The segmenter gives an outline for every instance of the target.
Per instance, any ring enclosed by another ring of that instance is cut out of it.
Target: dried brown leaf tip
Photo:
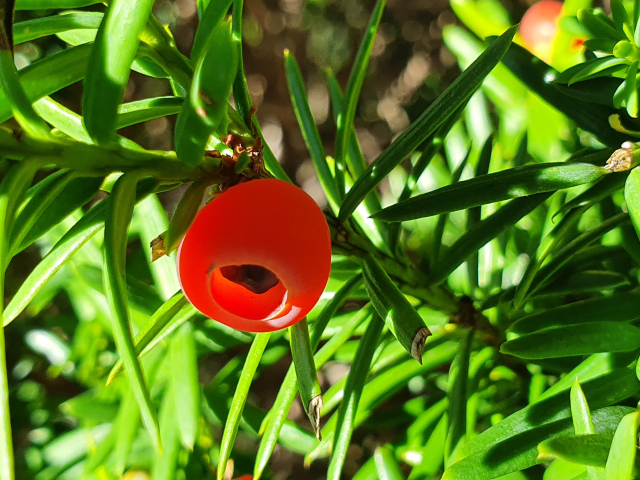
[[[320,412],[323,406],[323,400],[321,394],[312,399],[309,403],[308,408],[308,415],[311,422],[314,433],[318,441],[322,440],[320,425],[321,414]]]
[[[150,245],[151,249],[151,256],[150,261],[153,262],[159,258],[165,255],[166,251],[165,250],[164,234],[162,234],[157,237],[151,241]]]
[[[422,365],[422,357],[426,341],[428,337],[432,334],[427,327],[422,327],[424,328],[420,328],[413,338],[410,349],[410,355],[414,358]]]
[[[616,150],[608,159],[604,168],[611,172],[617,172],[629,170],[633,167],[634,151],[635,145],[631,142],[624,142],[620,149]]]

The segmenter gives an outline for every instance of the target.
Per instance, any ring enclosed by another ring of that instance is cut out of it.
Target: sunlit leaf
[[[357,181],[346,196],[340,211],[339,219],[344,220],[353,212],[370,191],[374,189],[387,175],[427,138],[465,102],[480,85],[482,81],[496,65],[505,53],[515,32],[515,28],[511,28],[496,41],[492,43],[482,55],[466,70],[454,82],[424,113],[383,152]]]

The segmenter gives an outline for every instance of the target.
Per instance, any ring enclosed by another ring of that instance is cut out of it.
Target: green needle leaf
[[[373,256],[370,254],[365,257],[363,273],[366,288],[370,298],[376,310],[391,332],[410,355],[422,364],[422,354],[426,340],[431,333],[420,316]]]
[[[378,477],[381,480],[404,480],[405,477],[403,476],[392,449],[390,445],[385,445],[381,447],[377,447],[374,453],[374,460]]]
[[[20,70],[19,75],[21,84],[31,102],[35,101],[42,97],[55,92],[83,78],[91,49],[91,45],[85,45],[65,50],[35,62]],[[6,121],[13,115],[9,100],[4,92],[0,90],[0,122]]]
[[[608,54],[612,54],[613,50],[618,42],[615,40],[599,38],[592,38],[594,39],[589,39],[584,42],[583,45],[585,48],[594,52],[599,52]]]
[[[35,10],[58,9],[79,8],[96,4],[103,2],[100,0],[16,0],[15,10]]]
[[[637,82],[636,77],[638,69],[638,61],[635,61],[629,66],[625,80],[625,95],[624,104],[630,117],[634,118],[638,118],[639,102],[637,88]]]
[[[94,207],[77,222],[56,244],[30,274],[20,287],[4,311],[3,320],[5,326],[18,316],[35,296],[67,261],[74,254],[99,231],[104,227],[107,208],[112,200],[107,198]],[[141,182],[137,195],[139,199],[149,194],[158,184],[154,181]]]
[[[576,376],[570,392],[570,402],[575,434],[579,435],[568,442],[557,439],[560,443],[551,444],[546,446],[547,450],[564,459],[575,462],[588,464],[587,470],[590,478],[596,480],[604,478],[604,467],[611,442],[611,438],[597,436],[586,397]],[[540,456],[544,453],[544,448],[541,443],[538,448]]]
[[[123,175],[116,183],[112,191],[106,214],[104,244],[104,283],[112,317],[112,325],[114,337],[118,351],[123,359],[124,367],[141,412],[142,419],[151,436],[151,440],[156,450],[161,451],[161,443],[157,417],[150,395],[145,383],[141,365],[138,361],[133,342],[131,331],[129,311],[127,306],[126,263],[127,232],[133,213],[136,197],[136,185],[145,172],[131,172]]]
[[[28,190],[26,197],[27,203],[17,216],[12,227],[9,252],[15,255],[16,251],[16,246],[19,245],[36,222],[43,214],[44,210],[54,201],[71,180],[75,174],[65,169],[52,174]]]
[[[629,218],[626,213],[621,213],[602,222],[595,228],[583,233],[565,245],[552,255],[545,265],[538,270],[530,286],[530,292],[536,292],[539,288],[544,287],[546,283],[552,276],[557,271],[571,259],[576,252],[600,238],[605,234],[615,228],[628,224]]]
[[[631,171],[625,171],[604,176],[597,180],[593,185],[588,187],[587,189],[570,200],[564,203],[555,215],[565,214],[575,208],[583,206],[591,206],[599,202],[621,188],[624,184]]]
[[[618,32],[624,34],[625,30],[624,26],[630,27],[632,24],[626,9],[623,4],[622,0],[611,0],[610,5],[612,12],[612,18]]]
[[[606,462],[605,475],[606,480],[632,480],[634,477],[634,468],[637,451],[638,433],[638,428],[640,421],[640,412],[636,411],[626,415],[620,422],[615,432],[608,457]]]
[[[370,457],[358,471],[355,475],[352,480],[377,480],[377,475],[374,457]]]
[[[43,17],[16,23],[13,28],[14,38],[14,43],[17,44],[28,42],[42,37],[71,30],[86,29],[98,29],[102,20],[103,14],[99,12],[64,12],[60,15]]]
[[[164,245],[165,255],[170,255],[178,246],[195,219],[207,191],[211,185],[211,180],[207,179],[202,179],[194,182],[190,185],[179,202],[164,238]]]
[[[536,291],[535,296],[553,296],[574,295],[590,293],[597,293],[619,289],[621,287],[626,287],[630,285],[628,278],[621,274],[604,270],[587,270],[573,273],[568,271],[569,267],[558,275],[558,278],[552,280]]]
[[[178,316],[185,307],[192,308],[184,296],[184,294],[180,291],[158,308],[156,312],[152,315],[147,323],[135,337],[135,347],[138,357],[140,357],[152,348],[152,343],[159,337],[161,332]],[[109,374],[106,384],[109,385],[123,369],[123,362],[120,358],[114,366]]]
[[[195,34],[193,46],[191,52],[191,57],[194,62],[199,61],[212,38],[217,28],[221,24],[230,8],[233,0],[224,0],[220,1],[213,1],[209,2],[200,21],[199,26]]]
[[[501,61],[533,92],[537,94],[545,101],[576,123],[577,126],[592,133],[607,146],[617,148],[629,138],[614,130],[609,124],[608,117],[616,112],[613,108],[575,99],[567,96],[557,89],[551,80],[556,72],[549,66],[523,48],[513,43]]]
[[[20,162],[11,168],[0,185],[0,298],[4,298],[5,286],[5,270],[10,260],[9,251],[9,236],[12,226],[12,221],[19,201],[35,173],[35,169],[30,162]],[[7,356],[4,327],[0,331],[0,476],[4,479],[13,480],[15,475],[14,464],[14,458],[11,423],[9,405],[9,386],[7,372]],[[0,305],[1,312],[4,305]]]
[[[252,380],[254,376],[268,342],[271,337],[271,332],[267,333],[260,333],[256,335],[248,354],[235,391],[228,416],[225,425],[220,445],[219,461],[217,471],[217,480],[224,480],[226,468],[237,433],[243,409],[246,402]]]
[[[78,177],[78,172],[68,172],[60,177],[56,178],[54,184],[44,181],[40,183],[33,187],[34,191],[29,203],[25,206],[16,219],[11,240],[11,250],[14,254],[23,250],[33,243],[79,208],[84,206],[94,198],[99,191],[104,179],[102,176],[90,177]],[[47,183],[41,187],[41,183]]]
[[[624,195],[628,210],[634,227],[639,238],[640,238],[640,168],[634,168],[627,178],[624,190]]]
[[[327,476],[327,480],[340,480],[342,471],[346,458],[352,434],[355,427],[354,423],[358,406],[374,355],[380,343],[380,337],[385,323],[374,317],[359,342],[357,351],[351,366],[344,389],[343,397],[338,414],[337,424],[335,430],[332,454]]]
[[[561,73],[556,77],[555,81],[559,83],[567,83],[568,86],[583,81],[604,76],[615,71],[622,70],[627,63],[624,59],[609,56],[595,59],[594,59],[567,69]]]
[[[343,107],[337,117],[337,126],[335,150],[336,169],[336,177],[340,199],[345,194],[345,180],[346,158],[349,142],[349,138],[352,134],[353,121],[355,116],[357,104],[361,89],[366,73],[381,17],[387,0],[378,0],[372,14],[363,39],[358,51],[346,88]]]
[[[200,408],[200,387],[198,377],[198,366],[193,328],[190,323],[184,323],[176,332],[171,341],[169,350],[171,382],[171,390],[174,395],[174,400],[176,408],[176,418],[182,443],[188,450],[193,450],[196,438]]]
[[[634,352],[626,352],[624,353],[605,353],[593,354],[588,357],[560,380],[542,394],[537,400],[542,400],[571,388],[576,378],[580,379],[584,382],[591,380],[600,376],[606,375],[614,371],[628,366],[634,359]]]
[[[440,260],[432,267],[431,280],[434,285],[443,281],[461,264],[481,248],[508,228],[514,225],[522,218],[529,214],[549,197],[550,193],[542,193],[515,199],[488,217],[476,223],[442,255],[439,256]]]
[[[320,411],[323,405],[322,394],[314,361],[308,326],[305,317],[301,321],[289,327],[291,351],[303,407],[308,416],[317,439],[321,441],[320,430]]]
[[[298,391],[294,366],[292,365],[289,369],[281,386],[273,406],[267,418],[256,459],[254,470],[254,479],[259,480],[272,454],[284,424],[287,415]],[[315,351],[320,341],[321,336],[328,323],[355,287],[361,283],[361,276],[357,275],[348,280],[324,308],[312,326],[311,348]],[[317,369],[327,362],[337,349],[349,339],[357,327],[371,315],[371,309],[364,308],[356,315],[314,355],[314,362]]]
[[[570,87],[561,84],[556,81],[553,85],[559,92],[568,97],[581,101],[611,107],[615,92],[620,87],[621,79],[617,78],[601,76],[596,78],[577,83],[575,83]]]
[[[514,436],[527,433],[539,427],[553,423],[566,418],[567,424],[573,434],[573,427],[570,419],[571,415],[569,390],[573,381],[573,377],[566,388],[518,411],[480,434],[462,447],[460,458],[480,453],[500,443],[507,444]],[[640,383],[635,377],[635,372],[627,368],[619,368],[608,373],[582,383],[583,390],[589,401],[593,414],[593,422],[597,432],[604,433],[598,427],[597,409],[617,403],[635,394],[640,388]],[[625,411],[620,418],[630,410],[625,407],[613,407]],[[548,437],[546,433],[539,441]]]
[[[531,467],[541,462],[538,458],[538,444],[551,436],[560,438],[573,435],[573,427],[569,418],[561,420],[551,421],[537,427],[527,429],[521,433],[513,431],[502,441],[489,444],[483,441],[482,434],[474,438],[467,446],[474,444],[483,448],[455,463],[446,470],[442,478],[444,480],[485,480],[500,477],[504,475]],[[632,409],[618,406],[599,409],[594,411],[593,419],[596,430],[601,434],[610,436],[621,418]],[[505,423],[504,420],[485,432],[487,432]]]
[[[139,203],[135,209],[134,224],[139,234],[144,247],[144,252],[150,252],[151,248],[151,244],[158,235],[167,230],[169,224],[165,210],[156,195],[150,195]],[[154,261],[149,266],[154,283],[162,298],[166,300],[172,297],[176,292],[180,290],[180,285],[173,259],[165,256]],[[146,253],[148,258],[152,255]]]
[[[398,137],[369,167],[365,173],[359,177],[345,198],[338,218],[342,221],[352,214],[363,199],[399,164],[422,143],[463,104],[467,102],[470,97],[500,60],[506,51],[516,31],[516,27],[512,27],[497,40],[492,43],[469,68],[462,73],[445,92],[436,99],[409,128]]]
[[[154,0],[140,0],[133,2],[129,0],[112,0],[109,4],[103,20],[100,25],[88,62],[86,77],[84,84],[83,107],[85,126],[91,137],[97,144],[106,144],[111,141],[117,127],[117,116],[118,106],[122,103],[131,68],[139,45],[139,36],[146,26]]]
[[[372,191],[367,196],[364,203],[365,209],[357,209],[355,213],[355,219],[377,248],[387,249],[384,239],[388,237],[388,225],[383,222],[375,221],[369,218],[370,213],[378,211],[382,208],[381,204],[376,192]],[[351,127],[351,133],[348,140],[348,150],[346,154],[346,160],[350,173],[353,178],[357,178],[366,171],[367,165],[361,150],[357,139]],[[332,71],[328,69],[327,74],[327,78],[331,100],[334,119],[337,123],[337,117],[344,109],[343,96],[339,84]]]
[[[166,391],[160,409],[160,421],[162,441],[164,448],[163,452],[153,464],[153,467],[151,472],[153,480],[170,480],[175,477],[180,449],[180,440],[178,423],[177,418],[177,411],[180,407],[174,402],[175,394],[173,391],[173,385],[169,385],[168,391]]]
[[[430,349],[434,343],[427,344],[427,350],[422,365],[413,360],[409,359],[390,368],[369,381],[363,389],[354,423],[355,429],[373,414],[374,409],[391,396],[406,386],[406,382],[417,375],[422,375],[450,362],[458,351],[458,342],[446,341]],[[337,422],[337,415],[333,415],[322,429],[323,439],[317,447],[305,456],[305,464],[310,464],[314,459],[329,457]],[[443,335],[442,340],[449,338]]]
[[[230,120],[228,115],[229,107],[228,103],[238,66],[238,39],[234,38],[230,20],[220,23],[204,45],[202,53],[197,59],[193,81],[187,99],[178,117],[175,132],[176,153],[181,160],[189,165],[197,165],[202,159],[210,136],[215,132],[219,137],[226,136]]]
[[[469,365],[475,329],[471,328],[462,339],[459,346],[459,350],[450,368],[449,381],[449,387],[447,393],[447,397],[449,401],[449,428],[444,445],[445,465],[449,465],[454,462],[458,450],[464,442],[467,428],[467,407],[469,375]]]
[[[570,395],[571,412],[573,420],[574,428],[576,435],[596,434],[592,421],[591,414],[586,397],[577,377],[576,378],[571,388]]]
[[[616,322],[594,322],[586,324],[571,325],[548,329],[528,334],[502,344],[500,352],[528,359],[534,359],[555,358],[604,352],[621,352],[630,351],[640,348],[640,329],[626,323]]]
[[[239,56],[238,68],[233,86],[233,91],[234,101],[239,115],[244,122],[246,127],[250,128],[252,120],[252,111],[253,103],[247,85],[243,62],[242,44],[243,8],[243,0],[234,0],[232,13],[233,31],[234,36],[239,39],[238,44],[238,58]]]
[[[56,102],[47,96],[39,99],[34,106],[38,114],[58,130],[53,133],[59,137],[61,133],[73,139],[83,143],[92,144],[93,142],[83,124],[83,118],[79,115]],[[115,143],[124,148],[132,150],[144,150],[138,144],[122,136],[116,135],[114,139]]]
[[[114,423],[114,428],[117,432],[114,455],[115,469],[118,475],[123,475],[126,465],[126,461],[128,457],[140,423],[140,415],[135,398],[130,388],[126,392],[123,396],[117,418]]]
[[[3,91],[17,121],[24,130],[35,137],[49,138],[49,129],[45,122],[37,115],[32,106],[29,98],[22,85],[14,62],[12,29],[13,19],[13,1],[4,1],[0,7],[0,87]]]
[[[308,103],[307,94],[300,70],[295,59],[288,50],[285,50],[285,71],[292,104],[304,139],[325,194],[332,209],[337,212],[341,201],[341,196],[338,190],[337,184],[328,164],[317,127],[314,120]]]
[[[525,316],[519,319],[509,327],[509,331],[521,334],[525,334],[549,328],[575,324],[575,325],[601,321],[628,322],[640,317],[637,306],[640,302],[640,293],[631,293],[631,292],[588,299],[548,309]]]
[[[179,113],[182,107],[184,99],[180,97],[168,96],[163,97],[157,97],[121,104],[118,110],[117,125],[117,129],[162,117]]]
[[[589,9],[581,9],[577,11],[577,16],[580,22],[590,32],[594,38],[606,38],[617,41],[627,39],[623,32],[618,32],[613,26],[613,22],[605,15],[601,12],[599,14]]]
[[[538,459],[547,461],[551,460],[560,459],[575,463],[597,467],[604,467],[606,463],[607,457],[611,444],[611,436],[605,435],[591,434],[553,438],[542,442],[538,446]]]
[[[545,192],[550,192],[594,181],[607,172],[604,168],[586,163],[546,163],[512,168],[501,172],[485,175],[444,187],[431,192],[419,195],[386,208],[375,214],[374,218],[386,221],[395,222],[411,220],[469,208],[514,198],[528,196]]]

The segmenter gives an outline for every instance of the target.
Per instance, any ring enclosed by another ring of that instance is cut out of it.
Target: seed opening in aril
[[[277,275],[267,268],[258,265],[245,264],[225,266],[215,269],[211,275],[211,290],[214,300],[223,308],[231,313],[252,320],[262,320],[278,313],[286,305],[287,295],[287,290]]]
[[[243,286],[247,289],[254,293],[263,294],[278,284],[280,280],[275,274],[266,268],[258,265],[229,265],[231,266],[221,267],[220,271],[223,277],[230,281]]]

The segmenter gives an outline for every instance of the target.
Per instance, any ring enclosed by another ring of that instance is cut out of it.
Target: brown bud
[[[633,166],[633,156],[632,149],[633,145],[629,142],[625,142],[620,149],[616,150],[608,159],[604,168],[611,172],[618,172],[628,170]]]

